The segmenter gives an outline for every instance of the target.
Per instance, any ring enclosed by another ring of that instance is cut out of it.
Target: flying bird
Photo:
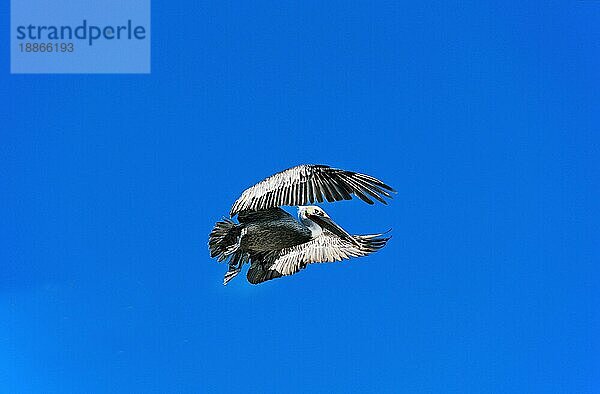
[[[365,235],[351,235],[334,221],[320,207],[307,204],[348,200],[355,196],[369,204],[374,204],[374,199],[386,205],[385,198],[391,198],[395,190],[380,180],[365,174],[338,169],[323,165],[300,165],[274,174],[244,191],[231,208],[230,217],[217,222],[209,236],[210,256],[220,262],[227,259],[229,268],[224,277],[224,286],[240,272],[244,264],[250,262],[247,278],[250,283],[257,284],[276,278],[296,273],[311,263],[332,262],[369,255],[385,246],[390,237],[384,237],[385,233]],[[281,208],[281,206],[298,206],[298,220]],[[232,220],[237,214],[238,224]]]

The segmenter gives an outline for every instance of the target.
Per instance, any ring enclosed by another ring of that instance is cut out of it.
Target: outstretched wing
[[[364,174],[332,168],[324,165],[300,165],[275,174],[244,191],[241,196],[233,205],[230,212],[231,217],[243,211],[254,211],[286,205],[294,206],[323,201],[325,199],[329,202],[345,200],[350,200],[354,194],[369,204],[374,204],[372,197],[386,205],[384,197],[392,198],[390,192],[395,192],[395,190],[380,180]]]
[[[280,250],[252,256],[251,266],[247,275],[248,281],[253,284],[257,284],[272,279],[287,275],[292,275],[305,268],[308,264],[340,261],[354,257],[366,256],[380,249],[385,246],[390,237],[382,237],[383,234],[363,235],[353,236],[359,246],[347,240],[341,238],[325,230],[322,235],[306,243]]]

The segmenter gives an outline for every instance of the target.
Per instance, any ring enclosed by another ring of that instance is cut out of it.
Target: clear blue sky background
[[[471,5],[305,2],[299,4],[154,1],[152,12],[152,75],[9,75],[8,28],[2,30],[2,122],[0,134],[0,392],[322,391],[487,392],[597,392],[600,383],[598,235],[600,83],[600,2],[574,1],[550,5],[478,1]],[[339,264],[316,265],[294,276],[251,287],[241,276],[224,288],[221,283],[226,267],[209,259],[206,243],[210,229],[246,187],[274,172],[301,163],[322,163],[379,176],[400,191],[389,206],[369,206],[357,200],[323,207],[351,232],[364,233],[393,228],[393,240],[375,256]],[[8,4],[2,4],[2,20],[8,22]]]

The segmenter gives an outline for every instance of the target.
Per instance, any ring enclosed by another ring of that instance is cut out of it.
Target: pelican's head
[[[298,209],[298,215],[301,221],[311,229],[313,233],[313,237],[320,235],[322,233],[322,229],[326,229],[336,235],[353,243],[357,244],[357,241],[341,227],[334,222],[324,210],[317,206],[300,206]],[[314,231],[319,230],[321,231]]]
[[[327,213],[319,207],[317,206],[302,206],[298,207],[298,215],[300,219],[306,219],[310,220],[310,216],[316,216],[329,217]]]

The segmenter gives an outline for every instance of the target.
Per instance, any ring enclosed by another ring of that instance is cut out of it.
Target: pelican
[[[324,210],[317,206],[307,204],[348,200],[354,195],[369,204],[374,204],[374,200],[387,204],[384,198],[391,198],[395,190],[380,180],[365,174],[338,169],[323,165],[299,165],[272,175],[244,191],[230,209],[230,217],[217,222],[209,236],[208,244],[211,258],[215,258],[220,262],[228,259],[228,268],[223,281],[224,286],[240,272],[244,264],[250,262],[247,279],[252,284],[258,284],[272,279],[295,274],[312,263],[331,262],[369,255],[385,246],[390,237],[385,237],[384,233],[364,235],[351,235],[332,220]],[[298,220],[281,208],[281,206],[298,206]],[[237,214],[238,224],[232,220]]]

